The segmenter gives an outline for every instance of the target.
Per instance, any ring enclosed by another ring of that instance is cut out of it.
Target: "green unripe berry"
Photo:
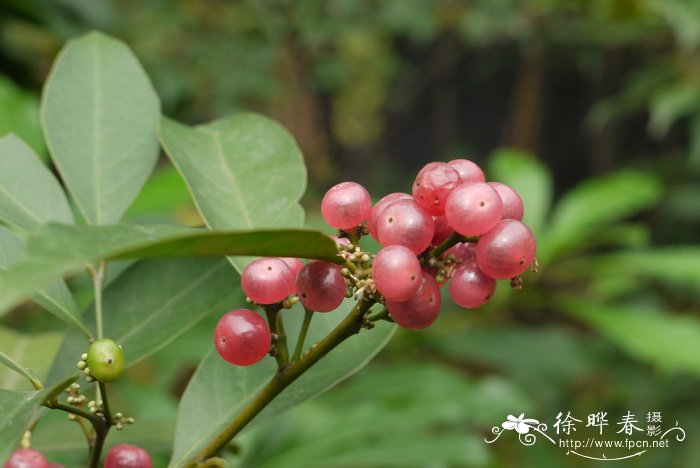
[[[93,341],[89,346],[86,359],[91,376],[101,382],[110,382],[116,380],[123,374],[125,367],[125,361],[123,352],[120,346],[110,339],[103,338]]]

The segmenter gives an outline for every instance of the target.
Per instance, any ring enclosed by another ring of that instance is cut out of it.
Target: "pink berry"
[[[485,275],[478,267],[475,260],[471,260],[460,265],[454,272],[448,288],[449,293],[455,303],[461,307],[468,308],[477,308],[487,302],[494,292],[496,287],[496,280]]]
[[[324,220],[331,226],[345,230],[350,229],[358,225],[368,217],[371,206],[371,199],[369,194],[365,188],[359,184],[352,182],[344,182],[334,186],[325,193],[321,205],[321,210]]]
[[[152,468],[153,464],[150,455],[143,449],[133,445],[121,444],[113,447],[108,453],[104,462],[104,468]]]
[[[444,215],[445,203],[447,198],[451,191],[455,189],[461,182],[459,173],[453,168],[442,162],[432,162],[423,167],[419,172],[413,184],[412,191],[414,199],[430,213],[436,216]]]
[[[481,237],[477,245],[476,258],[480,269],[488,276],[495,279],[507,279],[514,278],[523,273],[530,266],[534,259],[536,251],[536,240],[528,227],[519,221],[507,219],[499,222],[496,226]]]
[[[287,257],[279,257],[290,269],[295,279],[299,272],[303,268],[304,264],[301,260],[297,258]]]
[[[425,328],[434,323],[439,315],[441,304],[441,298],[440,289],[435,279],[426,272],[422,272],[422,280],[419,288],[415,295],[408,300],[402,302],[386,301],[386,306],[391,316],[398,325],[404,328],[417,330]]]
[[[236,309],[225,314],[218,322],[214,333],[216,349],[223,359],[235,365],[245,366],[257,363],[268,354],[271,344],[271,334],[266,320],[252,310],[244,309]]]
[[[447,250],[443,253],[442,258],[447,259],[451,255],[455,258],[456,262],[463,262],[475,259],[476,255],[477,243],[469,242],[464,243],[458,243],[453,246]]]
[[[434,233],[433,237],[431,241],[431,245],[436,246],[440,244],[444,241],[451,235],[455,232],[450,226],[445,216],[433,216],[434,226],[435,226]]]
[[[375,285],[386,300],[395,301],[405,301],[415,295],[421,283],[421,266],[415,254],[406,247],[398,245],[384,247],[376,255],[372,267],[372,274]]]
[[[449,196],[446,204],[445,215],[450,226],[461,235],[468,236],[479,236],[494,227],[501,218],[503,207],[502,201],[497,191],[487,184],[478,183],[465,183],[456,188]]]
[[[294,292],[294,274],[285,261],[279,258],[262,258],[253,261],[245,268],[241,276],[241,285],[244,292],[252,301],[258,304],[273,304],[281,301]]]
[[[340,267],[333,263],[322,261],[308,263],[300,272],[296,280],[296,285],[297,293],[301,302],[307,308],[319,312],[328,312],[334,310],[342,303],[345,296],[346,288],[345,280],[342,275]]]
[[[383,210],[377,220],[377,233],[380,244],[385,247],[391,245],[402,245],[407,247],[417,255],[429,246],[434,234],[434,224],[432,216],[414,200],[400,200],[392,203]]]
[[[333,235],[329,236],[335,241],[337,246],[347,246],[351,244],[351,240],[345,237],[338,237]]]
[[[38,451],[30,449],[18,449],[13,452],[10,457],[3,466],[3,468],[49,468],[50,466],[48,461],[42,453]]]
[[[489,182],[488,184],[496,190],[502,200],[503,208],[502,219],[514,219],[520,221],[522,221],[524,210],[524,205],[522,199],[516,191],[507,185],[497,182]]]
[[[378,238],[376,227],[377,220],[382,211],[389,205],[395,201],[406,199],[414,200],[412,196],[401,192],[396,192],[385,196],[376,203],[371,209],[367,225],[370,234],[376,241]]]
[[[465,159],[457,159],[448,162],[447,164],[459,173],[462,183],[473,182],[485,182],[485,177],[483,172],[479,166],[473,162]]]

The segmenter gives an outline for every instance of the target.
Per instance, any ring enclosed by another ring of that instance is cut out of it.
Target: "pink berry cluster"
[[[153,464],[150,455],[142,448],[131,445],[121,444],[111,448],[104,460],[104,468],[152,468]],[[3,468],[61,468],[65,465],[51,464],[41,452],[31,449],[19,449],[14,451],[10,457],[3,466]]]
[[[299,300],[308,310],[326,313],[337,308],[345,298],[365,293],[375,301],[384,303],[392,320],[404,328],[421,329],[431,325],[438,317],[441,306],[441,287],[448,283],[448,292],[455,303],[464,308],[476,308],[488,301],[496,289],[496,280],[508,279],[515,288],[520,286],[519,275],[535,264],[536,242],[530,229],[521,222],[524,209],[522,200],[515,190],[499,182],[488,182],[478,165],[464,158],[446,162],[432,162],[423,167],[415,178],[411,193],[391,193],[372,206],[369,191],[355,182],[343,182],[329,189],[322,200],[321,210],[324,221],[340,230],[336,242],[344,265],[313,260],[306,264],[295,258],[263,258],[254,261],[242,272],[241,287],[251,302],[262,305],[285,304]],[[259,361],[269,352],[273,337],[266,320],[252,310],[238,308],[222,317],[215,331],[215,346],[224,359],[236,365],[249,365]],[[362,251],[358,240],[369,233],[382,247],[376,254]]]

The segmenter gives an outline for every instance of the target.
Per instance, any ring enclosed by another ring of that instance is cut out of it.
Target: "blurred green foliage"
[[[436,326],[420,333],[400,332],[374,365],[335,390],[244,436],[230,459],[241,466],[592,466],[547,446],[524,447],[512,439],[488,446],[482,439],[509,414],[538,418],[551,424],[559,410],[576,414],[663,411],[667,425],[676,419],[689,435],[687,441],[616,466],[700,466],[700,447],[693,438],[700,428],[700,275],[700,1],[694,0],[266,0],[262,1],[0,0],[0,111],[0,134],[14,130],[40,154],[46,153],[36,119],[37,91],[57,50],[65,40],[89,28],[103,29],[128,41],[152,77],[168,114],[196,124],[240,110],[261,110],[283,123],[299,139],[310,169],[311,184],[306,203],[312,211],[326,187],[337,180],[363,181],[377,198],[394,190],[406,191],[416,169],[426,162],[465,153],[489,169],[489,177],[514,186],[525,200],[526,220],[538,237],[541,272],[526,275],[523,291],[500,288],[489,307],[467,312],[448,305]],[[208,351],[213,322],[208,319],[130,371],[130,379],[118,385],[118,405],[138,415],[139,424],[119,436],[122,441],[139,440],[167,459],[179,394],[197,361]],[[192,226],[200,222],[183,182],[172,168],[163,163],[127,215],[138,222],[172,220]],[[0,342],[41,374],[41,354],[57,347],[54,322],[47,322],[28,306],[4,320]],[[52,446],[58,420],[39,425],[35,441],[57,460],[75,461],[70,445]],[[71,281],[83,304],[90,302],[83,278]],[[36,352],[35,340],[45,340],[48,347]],[[0,381],[12,384],[10,374],[1,371]],[[23,334],[38,327],[46,336]],[[71,434],[79,448],[81,433]]]

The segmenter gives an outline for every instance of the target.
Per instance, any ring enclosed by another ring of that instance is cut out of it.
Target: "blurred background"
[[[306,157],[310,181],[305,201],[309,226],[323,228],[317,208],[325,189],[342,180],[364,183],[375,199],[394,191],[408,191],[416,172],[427,162],[465,157],[480,163],[490,178],[516,187],[525,201],[525,219],[538,237],[539,274],[525,274],[523,291],[500,288],[488,307],[471,311],[459,310],[446,298],[441,320],[425,332],[400,332],[366,369],[327,394],[244,436],[228,455],[232,463],[247,467],[369,466],[482,467],[598,466],[541,440],[527,448],[510,432],[491,445],[484,442],[509,414],[526,416],[551,425],[560,411],[577,417],[582,435],[588,413],[608,412],[608,440],[624,438],[616,424],[630,410],[646,431],[648,412],[662,412],[664,430],[679,422],[688,439],[616,465],[640,467],[700,467],[700,235],[700,0],[139,0],[0,0],[0,135],[13,130],[46,157],[37,115],[40,91],[56,53],[67,39],[94,28],[123,39],[141,60],[161,97],[164,114],[193,125],[242,111],[262,112],[281,122],[296,138]],[[129,372],[132,378],[120,385],[118,398],[141,422],[119,438],[140,440],[166,461],[171,442],[177,399],[198,361],[209,349],[214,316]],[[128,215],[132,221],[200,222],[181,178],[164,159]],[[41,369],[60,343],[62,326],[28,305],[0,322],[2,346],[26,349],[23,364]],[[53,444],[56,433],[50,421],[37,429],[37,442],[57,461],[82,444],[77,428],[74,446]],[[84,305],[90,303],[90,289],[77,277],[72,285]],[[1,373],[3,389],[18,385],[11,374]],[[631,452],[608,450],[608,458]]]

